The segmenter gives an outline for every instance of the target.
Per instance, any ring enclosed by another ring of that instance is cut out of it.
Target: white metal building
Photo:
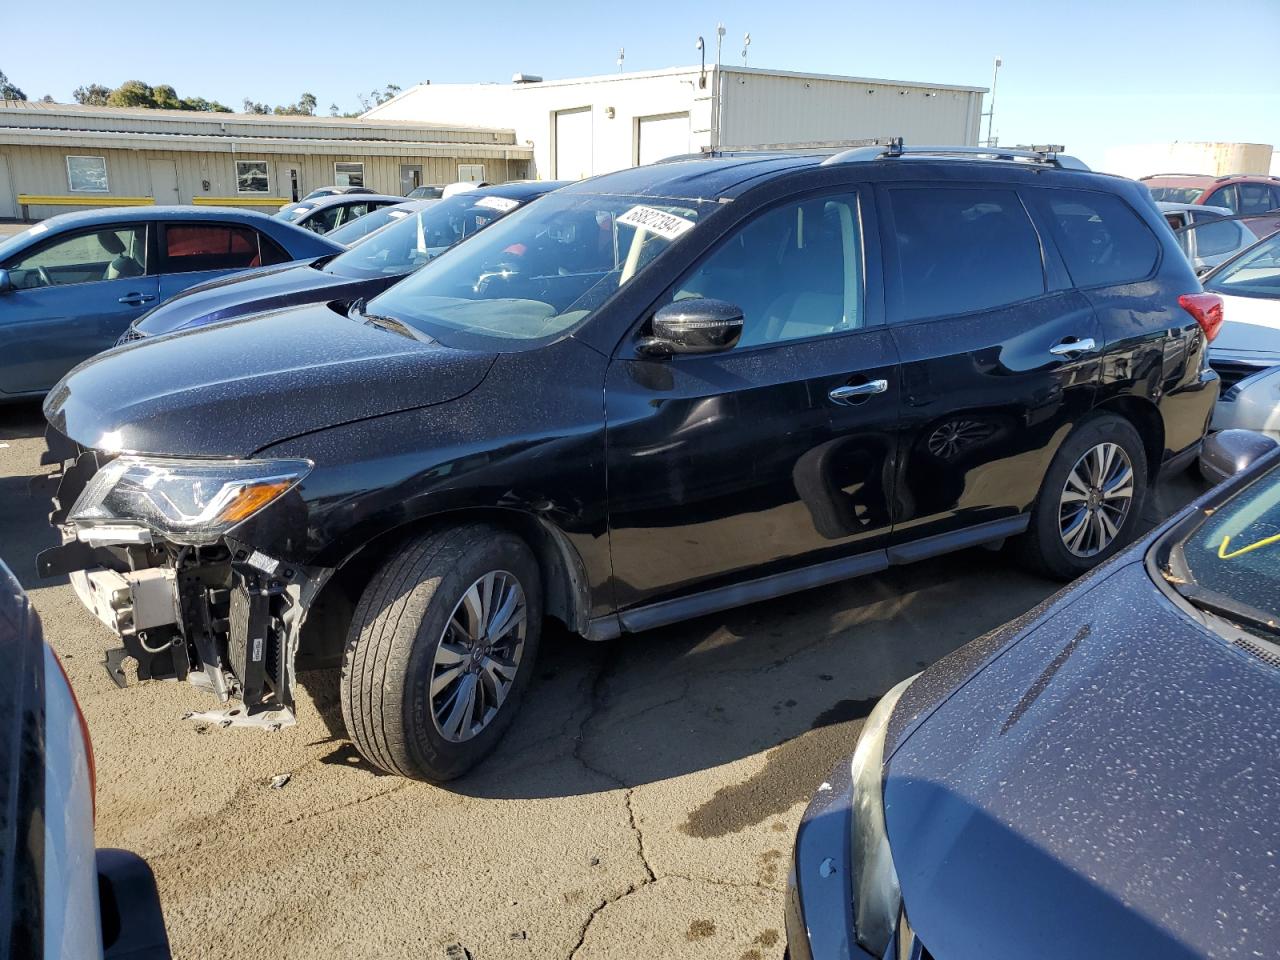
[[[363,115],[368,120],[409,120],[477,124],[514,129],[518,143],[532,147],[536,177],[572,180],[715,146],[729,147],[902,136],[909,143],[977,145],[984,87],[907,82],[740,67],[695,66],[550,81],[520,77],[510,84],[419,84]]]
[[[482,129],[470,124],[434,124],[398,120],[230,114],[0,101],[0,217],[45,217],[70,210],[104,206],[164,203],[235,205],[271,210],[318,187],[332,184],[365,186],[382,193],[403,194],[420,184],[445,184],[458,180],[501,182],[530,177],[531,149],[518,143],[512,129]]]
[[[1104,154],[1104,168],[1107,172],[1135,178],[1160,173],[1179,173],[1221,176],[1232,174],[1266,174],[1271,172],[1273,147],[1267,144],[1191,141],[1177,141],[1170,143],[1127,145],[1110,148]]]

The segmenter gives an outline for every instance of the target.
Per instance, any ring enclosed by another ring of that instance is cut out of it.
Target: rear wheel
[[[1106,413],[1082,424],[1065,442],[1050,465],[1032,512],[1029,530],[1014,545],[1023,560],[1048,576],[1068,580],[1085,573],[1110,557],[1133,540],[1138,527],[1147,492],[1148,465],[1142,441],[1128,420]]]
[[[536,560],[523,540],[504,530],[480,523],[444,528],[409,541],[388,559],[364,591],[354,614],[343,657],[341,695],[344,722],[355,745],[368,760],[386,771],[438,783],[461,775],[495,747],[512,718],[531,675],[541,630],[541,586]]]

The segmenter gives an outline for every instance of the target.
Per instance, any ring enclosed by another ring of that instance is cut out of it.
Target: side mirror
[[[1278,444],[1274,439],[1255,431],[1239,429],[1226,429],[1210,435],[1204,442],[1199,459],[1200,471],[1208,481],[1219,483],[1246,470],[1254,463],[1276,448]]]
[[[8,292],[13,289],[12,281],[8,270],[0,268],[0,294]]]
[[[736,345],[742,333],[744,321],[743,311],[736,305],[716,299],[694,298],[676,301],[659,309],[652,320],[652,336],[644,339],[638,346],[641,352],[649,356],[668,356],[674,354],[693,354],[723,352]]]

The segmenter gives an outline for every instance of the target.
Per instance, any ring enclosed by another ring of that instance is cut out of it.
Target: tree
[[[269,105],[262,103],[253,101],[246,97],[243,101],[243,112],[247,114],[270,114],[272,111]]]
[[[314,116],[317,102],[316,97],[309,93],[304,93],[295,104],[276,106],[273,112],[277,115],[289,115]]]
[[[78,87],[72,94],[77,103],[94,106],[106,106],[112,92],[111,88],[98,84],[89,84],[91,85]]]
[[[54,103],[56,102],[52,96],[48,94],[44,94],[46,95],[42,96],[40,102],[47,103]]]
[[[331,117],[338,117],[340,114],[340,109],[336,103],[331,103],[329,109],[329,113]]]
[[[107,105],[119,107],[156,107],[153,89],[144,82],[130,79],[111,92],[107,99]]]
[[[0,100],[26,100],[27,96],[22,90],[12,83],[9,80],[2,70],[0,72]]]
[[[374,106],[381,105],[394,98],[402,89],[398,84],[388,83],[382,91],[376,90],[371,91],[367,94],[357,93],[357,98],[366,113]]]

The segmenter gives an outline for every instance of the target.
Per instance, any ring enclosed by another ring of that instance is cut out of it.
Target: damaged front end
[[[201,460],[127,456],[79,447],[50,427],[44,462],[61,464],[62,472],[50,520],[62,533],[63,545],[43,551],[36,559],[40,576],[68,575],[78,597],[94,615],[121,638],[122,647],[107,652],[106,665],[116,683],[126,685],[125,658],[136,660],[138,679],[185,679],[213,693],[227,707],[198,716],[220,724],[278,727],[294,722],[294,663],[306,610],[333,571],[290,563],[241,538],[252,517],[287,502],[312,465],[304,460]]]

